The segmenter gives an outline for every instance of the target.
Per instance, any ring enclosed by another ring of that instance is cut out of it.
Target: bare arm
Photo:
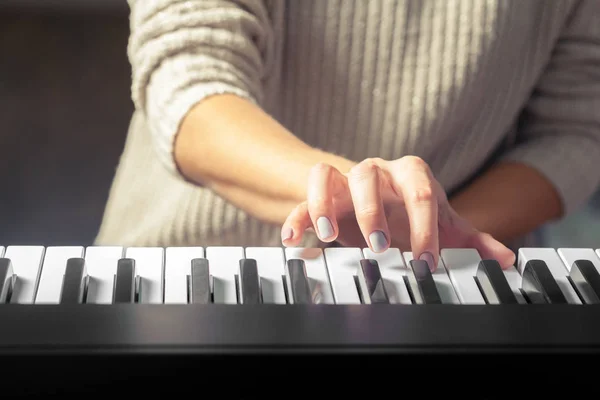
[[[354,163],[346,159],[309,146],[296,137],[254,104],[244,99],[231,95],[223,95],[209,98],[194,107],[183,123],[175,144],[175,159],[182,174],[191,181],[204,185],[256,217],[281,225],[292,208],[306,197],[306,188],[310,169],[320,161],[334,165],[342,171],[348,171]]]
[[[270,15],[281,10],[267,9],[263,0],[192,0],[184,2],[175,0],[129,0],[131,11],[131,31],[128,53],[132,68],[132,97],[136,107],[147,119],[153,144],[163,165],[178,178],[207,187],[255,217],[274,223],[283,223],[286,213],[304,197],[309,169],[318,162],[329,162],[344,170],[351,162],[308,146],[279,124],[261,109],[263,95],[262,81],[270,72],[276,40]],[[272,3],[271,7],[283,7],[283,3]]]
[[[522,116],[517,145],[503,156],[497,164],[451,201],[459,214],[468,219],[479,229],[490,233],[499,240],[506,241],[517,238],[536,229],[541,225],[570,214],[584,204],[595,191],[600,181],[600,35],[598,21],[600,17],[600,2],[593,0],[581,0],[576,3],[561,34],[554,46],[552,55],[531,96]]]
[[[493,167],[461,192],[451,198],[450,203],[459,215],[471,222],[476,229],[490,234],[498,240],[505,243],[527,234],[546,222],[560,217],[563,211],[559,195],[551,183],[536,170],[524,164],[516,163],[500,163]]]

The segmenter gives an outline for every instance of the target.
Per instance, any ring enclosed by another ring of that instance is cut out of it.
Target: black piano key
[[[361,259],[359,265],[357,276],[359,281],[359,285],[361,292],[361,296],[364,304],[389,304],[389,299],[384,284],[380,269],[376,260],[372,259]]]
[[[570,277],[585,304],[595,304],[600,303],[600,275],[594,264],[589,260],[576,260],[573,264],[570,271]]]
[[[256,260],[252,259],[241,259],[239,262],[239,300],[240,304],[257,304],[261,303],[261,297],[260,280],[259,278]]]
[[[13,290],[14,276],[12,264],[11,260],[7,258],[0,258],[0,303],[6,303],[10,300],[10,296]]]
[[[212,298],[210,286],[210,272],[208,259],[204,258],[196,258],[191,260],[191,278],[190,299],[190,303],[199,304],[208,304],[212,303]]]
[[[118,259],[117,272],[115,279],[115,284],[113,298],[114,303],[135,303],[136,285],[135,260],[130,258]]]
[[[411,260],[410,264],[417,283],[417,286],[421,295],[424,304],[442,304],[441,298],[427,262],[423,260]]]
[[[60,300],[60,304],[80,304],[84,302],[87,283],[87,274],[85,262],[84,258],[68,258],[63,279]]]
[[[288,286],[288,290],[289,302],[292,304],[312,304],[313,300],[311,296],[311,292],[304,261],[300,259],[289,259],[286,264],[286,282]]]
[[[555,280],[546,264],[543,260],[538,260],[534,259],[527,262],[522,275],[522,288],[531,303],[538,304],[567,304],[566,298]]]
[[[476,274],[477,279],[484,296],[489,304],[518,304],[517,298],[513,292],[500,265],[496,260],[491,259],[488,259],[480,261]]]

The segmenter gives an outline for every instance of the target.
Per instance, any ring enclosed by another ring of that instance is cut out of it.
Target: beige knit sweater
[[[537,168],[555,184],[569,213],[584,203],[600,183],[600,0],[224,0],[131,0],[131,34],[128,52],[132,68],[132,97],[136,107],[126,144],[109,197],[97,244],[156,246],[199,245],[280,246],[280,227],[263,224],[209,191],[185,182],[173,166],[172,143],[180,121],[193,104],[214,93],[232,93],[254,100],[308,144],[357,160],[375,156],[392,160],[412,153],[427,160],[438,179],[449,193],[464,184],[488,163],[501,158],[521,161]]]

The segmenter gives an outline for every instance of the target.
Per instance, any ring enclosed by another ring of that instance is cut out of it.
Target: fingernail
[[[431,253],[427,252],[424,252],[420,257],[419,259],[427,262],[430,270],[432,273],[435,270],[434,259]]]
[[[381,231],[373,231],[369,236],[369,240],[371,244],[372,249],[376,252],[380,252],[384,251],[387,246],[387,240],[384,233]]]
[[[331,223],[327,217],[322,216],[318,218],[317,223],[318,232],[321,238],[321,239],[325,239],[329,238],[334,235],[334,232],[333,227]]]
[[[292,228],[288,227],[287,227],[283,229],[281,233],[281,240],[284,241],[289,239],[292,238],[293,234],[293,232]]]

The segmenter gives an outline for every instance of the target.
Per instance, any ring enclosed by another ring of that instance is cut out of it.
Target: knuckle
[[[332,201],[331,199],[325,196],[324,196],[320,193],[319,193],[312,196],[311,197],[308,202],[308,209],[312,211],[317,210],[327,210]]]
[[[312,167],[312,172],[318,174],[323,175],[327,175],[331,173],[333,171],[333,167],[329,164],[323,162],[319,162]]]
[[[420,187],[412,192],[409,196],[411,202],[417,204],[428,203],[434,201],[434,193],[432,187]]]
[[[383,214],[382,209],[378,206],[374,204],[370,204],[372,205],[366,205],[355,210],[357,216],[362,217],[370,218],[373,217],[378,217],[382,215]]]
[[[421,157],[417,156],[411,156],[413,155],[409,156],[405,156],[404,158],[405,162],[411,165],[422,167],[427,166],[427,164]]]
[[[417,170],[426,171],[429,175],[430,171],[430,168],[427,162],[420,157],[416,156],[405,156],[403,159],[404,162],[406,167],[410,169]]]
[[[350,175],[355,178],[359,178],[373,175],[380,169],[379,164],[373,159],[369,158],[364,160],[353,167],[352,167],[350,171]]]
[[[483,239],[487,241],[492,240],[494,239],[492,235],[486,232],[481,232],[479,233]]]
[[[364,162],[378,166],[380,166],[386,162],[385,160],[379,157],[369,157],[364,160]]]
[[[414,231],[412,235],[414,241],[418,243],[431,243],[434,239],[434,233],[430,231],[424,230],[417,230],[419,231]]]
[[[292,214],[296,216],[301,216],[305,214],[308,211],[307,202],[305,201],[295,206],[291,213]]]

